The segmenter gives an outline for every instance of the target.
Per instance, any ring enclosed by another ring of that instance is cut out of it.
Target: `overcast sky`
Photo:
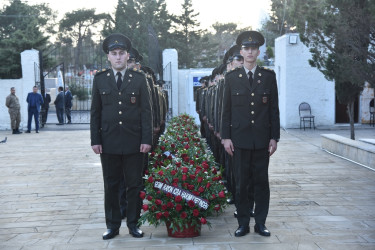
[[[242,27],[251,26],[255,29],[261,28],[261,21],[266,17],[269,12],[270,6],[270,0],[192,0],[193,6],[196,12],[201,13],[197,18],[200,23],[202,28],[209,28],[214,22],[226,23],[230,22],[237,23],[240,28]],[[82,8],[96,8],[97,12],[96,13],[106,12],[107,13],[114,13],[118,0],[106,0],[102,1],[94,0],[23,0],[24,2],[28,2],[29,4],[48,3],[51,8],[59,12],[58,18],[61,19],[64,13],[67,12]],[[184,0],[166,0],[167,6],[169,12],[177,15],[181,13],[181,5]],[[9,0],[0,0],[1,4],[9,3]]]

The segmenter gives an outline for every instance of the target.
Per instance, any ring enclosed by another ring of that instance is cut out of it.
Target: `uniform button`
[[[120,116],[122,113],[122,111],[119,111]]]
[[[251,96],[254,96],[254,93],[252,93]]]
[[[122,125],[122,121],[120,121],[119,124]]]
[[[121,95],[121,92],[119,92],[119,95]]]
[[[253,123],[251,124],[254,124],[254,120],[250,121]]]
[[[251,102],[251,105],[254,105],[254,102]]]
[[[119,101],[119,105],[123,104],[121,103],[123,102]]]
[[[254,114],[254,111],[252,111],[251,114]]]

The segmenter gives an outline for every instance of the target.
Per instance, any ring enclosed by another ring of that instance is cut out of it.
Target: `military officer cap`
[[[232,60],[232,58],[229,54],[229,50],[227,51],[226,52],[223,59],[223,64],[227,64],[231,62]]]
[[[139,59],[139,54],[138,50],[133,47],[132,47],[129,52],[129,59],[134,59],[135,61],[138,57]]]
[[[103,41],[103,45],[102,47],[104,52],[107,54],[111,51],[115,49],[121,49],[126,51],[130,51],[132,47],[131,42],[129,38],[123,35],[118,33],[115,33],[110,35]]]
[[[240,51],[241,47],[237,45],[235,45],[231,47],[228,52],[229,52],[229,56],[233,59],[238,60],[243,60],[243,56],[240,53]]]
[[[243,32],[237,37],[236,42],[237,45],[243,48],[246,47],[259,47],[263,45],[265,41],[265,40],[262,34],[256,31],[246,31],[244,32]]]

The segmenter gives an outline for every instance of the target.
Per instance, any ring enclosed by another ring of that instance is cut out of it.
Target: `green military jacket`
[[[231,139],[235,147],[246,149],[262,149],[267,148],[271,139],[279,140],[280,136],[280,123],[278,101],[278,93],[275,73],[272,70],[261,67],[257,67],[255,71],[253,83],[251,88],[244,68],[240,67],[228,72],[225,76],[225,81],[222,106],[221,135],[222,139]]]
[[[127,69],[120,90],[117,87],[115,78],[112,68],[98,72],[95,76],[92,91],[91,119],[90,123],[91,145],[102,145],[103,153],[110,154],[130,154],[140,152],[140,144],[152,144],[152,110],[150,92],[144,73],[135,69]]]

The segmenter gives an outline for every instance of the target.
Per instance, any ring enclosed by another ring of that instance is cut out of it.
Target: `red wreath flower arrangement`
[[[194,124],[194,118],[187,115],[181,115],[172,119],[165,133],[160,137],[158,145],[153,152],[149,153],[150,157],[149,166],[145,176],[145,191],[140,192],[140,197],[144,200],[142,208],[144,212],[139,221],[140,224],[148,223],[157,226],[163,222],[167,224],[173,232],[189,227],[193,227],[200,231],[200,225],[206,224],[210,227],[208,217],[221,213],[225,209],[227,196],[223,183],[220,169],[207,145],[205,141],[201,139],[198,130],[198,126]]]

